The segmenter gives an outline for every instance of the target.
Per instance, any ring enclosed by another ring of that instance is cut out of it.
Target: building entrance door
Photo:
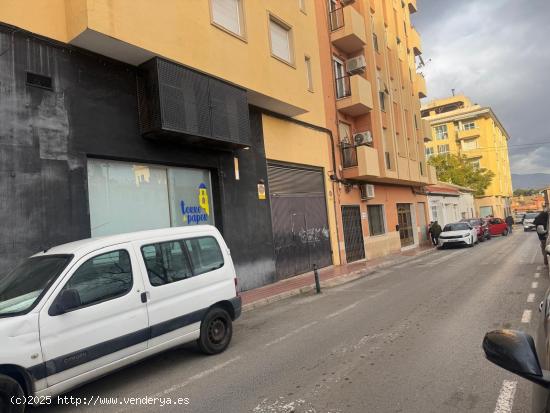
[[[402,247],[406,247],[414,244],[414,238],[412,218],[410,204],[397,204],[398,220],[400,236],[401,244]]]
[[[342,216],[346,259],[348,263],[355,261],[360,260],[365,258],[365,251],[364,247],[360,208],[359,206],[342,206]]]

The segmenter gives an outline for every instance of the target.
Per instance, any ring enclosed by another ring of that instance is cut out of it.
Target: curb
[[[422,256],[427,255],[436,251],[436,249],[427,249],[409,258],[401,260],[389,260],[365,269],[358,270],[344,275],[327,280],[321,282],[321,288],[331,288],[355,281],[368,275],[380,269],[388,268],[399,264],[403,264],[414,260]],[[242,311],[243,313],[260,308],[272,303],[286,299],[291,297],[308,293],[315,289],[313,281],[311,284],[303,287],[297,288],[252,302],[243,306]]]

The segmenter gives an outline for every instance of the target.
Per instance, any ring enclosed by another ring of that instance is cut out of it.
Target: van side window
[[[159,286],[182,280],[191,277],[193,274],[185,248],[182,240],[159,243],[143,246],[141,249],[150,282],[152,286]]]
[[[218,243],[214,237],[199,237],[185,240],[186,245],[193,265],[194,274],[197,275],[223,267],[224,263],[223,255],[221,251]]]
[[[63,290],[74,289],[78,291],[80,298],[82,307],[123,296],[129,292],[133,285],[133,277],[130,256],[126,250],[119,250],[99,255],[90,259],[85,262],[78,268],[64,287]]]

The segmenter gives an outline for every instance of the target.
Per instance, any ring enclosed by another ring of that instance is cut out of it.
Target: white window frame
[[[470,122],[464,123],[462,125],[462,130],[466,131],[469,130],[473,130],[477,128],[475,120]]]
[[[295,67],[294,47],[293,34],[292,26],[285,22],[281,19],[271,13],[268,13],[268,28],[270,48],[271,56],[278,60],[291,66]],[[273,47],[272,24],[279,27],[286,31],[287,42],[288,50],[288,61],[285,57],[278,54],[274,51]]]
[[[432,147],[426,147],[425,150],[426,158],[428,158],[434,155],[434,148]]]
[[[438,145],[437,152],[438,150],[438,154],[446,154],[450,153],[450,145],[448,144],[441,144],[443,145]],[[443,148],[447,150],[443,151],[440,149]]]
[[[435,134],[436,136],[436,140],[444,140],[448,139],[448,129],[446,124],[442,125],[438,125],[434,127]]]
[[[333,55],[333,68],[334,76],[336,87],[336,98],[339,99],[346,97],[347,93],[346,83],[344,78],[347,74],[345,69],[345,65],[343,61],[337,57]]]
[[[388,232],[386,217],[386,209],[384,204],[371,204],[367,205],[367,215],[368,221],[367,223],[370,237],[376,237],[385,236]],[[382,223],[383,231],[382,233],[373,235],[370,230],[371,228],[370,222],[369,207],[381,207],[382,215]]]
[[[242,40],[246,40],[246,29],[244,11],[244,0],[209,0],[211,23],[214,26],[225,32],[234,36]],[[238,30],[236,31],[232,28],[220,21],[215,18],[216,7],[215,3],[219,1],[235,1],[237,8],[237,20]]]

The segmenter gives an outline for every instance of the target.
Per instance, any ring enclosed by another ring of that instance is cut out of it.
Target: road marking
[[[538,288],[538,282],[532,282],[531,284],[531,288],[535,289]]]
[[[497,401],[494,413],[511,413],[515,394],[517,385],[517,381],[504,380]]]
[[[535,273],[534,277],[537,278],[541,277],[540,276],[540,273]]]
[[[352,304],[326,316],[325,318],[328,319],[335,317],[343,313],[352,309],[358,305],[361,301],[361,300],[358,301]]]
[[[318,321],[314,321],[312,322],[304,325],[290,332],[289,333],[274,340],[265,344],[264,347],[269,347],[275,344],[277,344],[298,333],[318,323]]]
[[[242,358],[241,356],[237,356],[223,363],[217,365],[212,368],[203,371],[191,377],[182,383],[176,384],[168,388],[149,397],[152,398],[157,398],[162,397],[181,389],[192,383],[226,367],[231,364],[234,363]],[[124,412],[130,410],[135,410],[135,407],[128,406],[121,409],[117,410],[117,413]]]
[[[527,302],[529,303],[533,303],[535,299],[535,295],[534,293],[530,293],[529,295],[528,293]]]
[[[423,266],[427,266],[431,267],[439,264],[452,258],[457,255],[463,254],[467,251],[465,249],[463,250],[455,251],[455,252],[445,255],[444,255],[440,258],[433,260],[433,261],[421,264]]]
[[[532,311],[530,310],[524,310],[521,321],[523,323],[530,323],[532,315]]]

